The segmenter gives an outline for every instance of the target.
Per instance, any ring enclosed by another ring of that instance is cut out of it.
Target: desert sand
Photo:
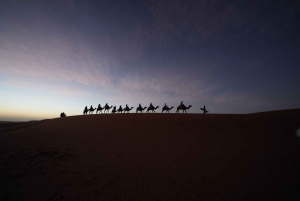
[[[300,109],[249,114],[100,114],[75,116],[38,121],[13,124],[5,122],[0,123],[0,200],[152,200],[300,200],[300,139],[296,135],[296,131],[300,126]]]

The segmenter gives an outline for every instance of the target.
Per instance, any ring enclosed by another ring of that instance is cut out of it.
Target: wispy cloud
[[[224,73],[228,76],[231,72],[225,70],[231,63],[225,58],[227,47],[222,50],[214,44],[210,47],[203,39],[209,37],[227,25],[241,27],[245,25],[247,30],[254,26],[267,31],[293,18],[295,12],[281,19],[279,14],[274,22],[271,16],[277,12],[267,12],[266,19],[260,20],[268,4],[257,0],[240,2],[211,0],[190,1],[180,0],[168,0],[164,1],[154,0],[146,1],[145,7],[132,8],[135,13],[128,15],[129,10],[107,3],[102,3],[94,7],[86,3],[67,0],[66,1],[40,2],[31,6],[24,3],[16,3],[12,6],[7,4],[0,8],[1,17],[0,38],[0,73],[2,77],[1,85],[17,88],[23,88],[46,91],[52,95],[90,96],[98,100],[100,98],[120,101],[143,102],[173,102],[177,104],[181,101],[196,103],[209,103],[214,105],[231,106],[240,105],[244,107],[262,107],[267,101],[250,93],[240,93],[235,86],[230,89],[224,87],[228,82],[218,72]],[[250,55],[248,59],[241,62],[241,67],[234,62],[233,68],[248,69],[252,71],[265,67],[259,54],[256,59]],[[273,11],[279,10],[282,14],[290,7],[283,4],[276,5],[269,8]],[[131,9],[131,2],[125,4]],[[241,81],[236,73],[238,78],[232,78]]]

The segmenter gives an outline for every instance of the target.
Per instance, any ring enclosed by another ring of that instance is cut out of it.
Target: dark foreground
[[[34,122],[22,123],[13,125],[8,123],[0,125],[0,200],[300,200],[300,139],[296,137],[295,132],[300,126],[300,110],[288,110],[244,115],[190,114],[120,114],[77,116]]]

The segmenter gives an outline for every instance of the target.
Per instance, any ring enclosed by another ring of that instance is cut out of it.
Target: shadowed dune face
[[[0,193],[0,200],[24,200],[28,199],[41,200],[54,200],[58,199],[71,200],[81,199],[90,200],[155,200],[159,199],[166,200],[230,200],[273,200],[299,197],[298,190],[300,175],[300,145],[295,133],[300,126],[300,110],[291,110],[272,113],[266,113],[245,115],[155,114],[125,114],[77,116],[48,120],[30,124],[25,123],[16,127],[10,127],[0,134]]]

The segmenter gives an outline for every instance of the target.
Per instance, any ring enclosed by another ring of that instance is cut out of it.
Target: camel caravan
[[[128,113],[135,107],[130,107],[126,104],[125,108],[122,108],[121,104],[117,110],[117,107],[115,106],[110,106],[106,103],[104,107],[100,106],[102,105],[100,103],[97,108],[93,108],[92,104],[89,109],[88,109],[87,105],[84,109],[83,113],[84,115],[91,114],[96,110],[96,114],[115,113]],[[136,113],[155,113],[155,111],[160,107],[158,106],[153,106],[153,104],[151,102],[149,107],[142,107],[140,103],[136,109]],[[180,104],[177,108],[175,113],[180,113],[178,112],[182,111],[182,113],[187,113],[192,106],[192,105],[187,106],[183,104],[183,102],[182,100]],[[168,113],[174,108],[173,106],[169,107],[165,102],[165,104],[162,108],[162,113]],[[203,114],[207,114],[208,112],[206,109],[205,105],[204,107],[199,109],[203,110]],[[110,113],[110,109],[112,109],[111,111]]]

